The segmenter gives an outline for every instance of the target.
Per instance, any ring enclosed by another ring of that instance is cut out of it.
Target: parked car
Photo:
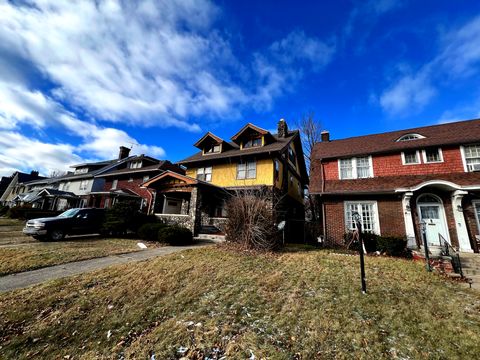
[[[66,211],[55,217],[40,218],[29,220],[23,230],[24,234],[32,236],[36,239],[41,240],[61,241],[67,235],[75,235],[101,233],[101,231],[105,213],[104,209],[90,208],[74,208]]]

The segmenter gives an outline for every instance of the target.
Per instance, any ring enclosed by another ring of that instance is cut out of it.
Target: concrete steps
[[[460,259],[464,276],[468,280],[466,281],[471,282],[472,288],[480,289],[480,254],[473,253],[460,253]]]
[[[204,240],[216,242],[224,242],[225,240],[225,235],[217,234],[205,234],[201,233],[203,234],[199,234],[193,239],[196,240],[200,241]]]

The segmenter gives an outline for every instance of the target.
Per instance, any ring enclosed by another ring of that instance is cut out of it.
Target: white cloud
[[[34,139],[28,138],[18,132],[12,131],[0,131],[0,147],[2,150],[0,156],[0,176],[12,175],[12,169],[25,171],[38,170],[42,174],[47,176],[54,170],[66,170],[70,164],[81,162],[81,157],[75,154],[75,149],[72,145],[66,144],[62,144],[44,143]]]
[[[304,32],[299,30],[295,30],[282,39],[273,43],[270,48],[277,58],[282,62],[289,64],[295,61],[305,61],[310,63],[314,70],[319,70],[329,63],[331,60],[335,51],[334,45],[330,45],[323,42],[316,38],[306,36]]]
[[[416,73],[404,74],[385,90],[381,93],[379,103],[386,112],[393,114],[400,114],[420,110],[429,104],[437,92],[436,88],[442,84],[457,81],[462,78],[476,76],[480,69],[480,15],[461,27],[444,35],[441,42],[442,46],[437,55],[428,62],[422,65]],[[472,105],[462,107],[464,108],[457,114],[462,113],[467,117],[476,116],[476,111],[470,111],[467,116],[466,109],[474,109]],[[447,120],[451,118],[454,113],[450,111],[445,114]]]
[[[390,113],[397,114],[406,110],[413,111],[423,108],[431,99],[436,93],[435,89],[430,85],[427,73],[423,73],[416,76],[408,75],[404,77],[390,88],[383,92],[379,100],[380,104],[384,110]]]

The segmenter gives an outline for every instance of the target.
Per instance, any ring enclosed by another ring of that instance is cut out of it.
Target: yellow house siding
[[[237,171],[237,162],[218,164],[212,164],[212,179],[211,183],[215,185],[224,187],[237,186],[248,186],[263,185],[272,186],[274,181],[273,176],[274,176],[273,159],[262,159],[256,161],[256,179],[236,179]],[[196,168],[188,168],[185,175],[195,178],[196,176]]]
[[[288,193],[291,197],[300,202],[303,203],[303,198],[300,194],[300,191],[301,185],[296,176],[293,175],[292,172],[288,171],[288,180],[289,184],[288,189]]]

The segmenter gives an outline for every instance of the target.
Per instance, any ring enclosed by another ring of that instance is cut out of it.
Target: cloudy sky
[[[0,0],[0,175],[10,175],[14,170],[29,171],[35,168],[45,175],[68,169],[69,164],[115,157],[121,144],[133,148],[131,152],[178,161],[195,151],[192,145],[208,129],[227,140],[247,121],[272,130],[281,117],[291,123],[312,110],[334,139],[350,136],[480,117],[480,2],[467,0],[292,1],[220,1],[196,0],[166,1],[38,0],[10,1]]]

